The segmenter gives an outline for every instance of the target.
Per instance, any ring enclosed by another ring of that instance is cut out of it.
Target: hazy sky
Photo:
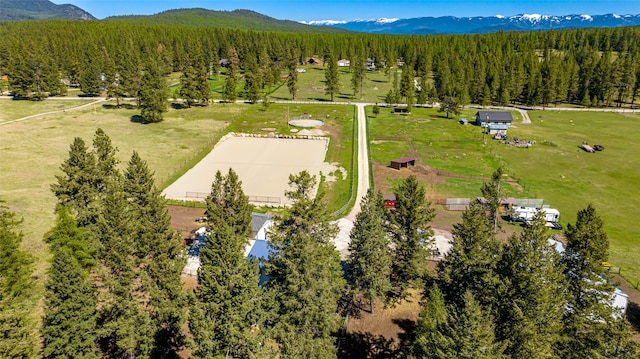
[[[100,19],[115,15],[148,15],[171,9],[196,7],[217,10],[249,9],[274,18],[299,21],[322,20],[346,20],[380,18],[411,18],[427,16],[480,16],[530,14],[557,15],[583,14],[596,15],[614,13],[619,15],[632,14],[640,14],[640,0],[500,0],[496,1],[468,0],[307,0],[300,1],[286,0],[110,0],[52,0],[57,4],[70,3],[80,7]]]

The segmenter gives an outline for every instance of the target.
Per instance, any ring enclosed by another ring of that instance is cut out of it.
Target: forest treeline
[[[263,260],[244,256],[251,234],[252,207],[234,170],[215,175],[207,201],[205,214],[208,237],[201,249],[197,288],[185,290],[179,276],[186,262],[186,253],[176,232],[171,229],[168,211],[146,162],[134,151],[123,172],[118,169],[117,151],[106,134],[98,128],[90,147],[80,138],[75,138],[51,189],[57,200],[55,226],[44,236],[52,255],[42,299],[34,296],[33,259],[21,249],[20,220],[0,205],[0,356],[14,358],[174,358],[191,356],[197,358],[308,358],[363,357],[357,332],[344,335],[343,316],[373,309],[378,300],[392,306],[407,298],[414,288],[424,292],[421,315],[400,345],[385,341],[365,350],[368,354],[385,353],[386,357],[438,358],[637,358],[638,349],[625,316],[612,303],[614,287],[604,270],[609,244],[602,220],[591,204],[578,213],[576,223],[566,226],[566,250],[558,254],[540,212],[522,233],[513,234],[508,242],[498,241],[501,169],[480,189],[487,202],[475,201],[463,212],[461,221],[454,225],[451,250],[439,261],[435,273],[427,267],[435,244],[430,224],[436,212],[425,199],[425,187],[412,175],[398,182],[395,210],[386,209],[381,191],[368,190],[350,234],[349,255],[342,261],[332,242],[339,228],[331,219],[322,193],[313,196],[316,178],[305,171],[289,176],[291,207],[274,216],[269,232],[269,257]]]
[[[260,88],[280,80],[280,74],[289,72],[290,77],[296,77],[288,69],[305,62],[314,56],[323,59],[350,58],[352,71],[357,73],[370,58],[377,71],[386,71],[391,79],[390,68],[402,65],[404,73],[422,83],[418,92],[399,89],[396,98],[411,104],[454,97],[462,104],[500,104],[549,105],[567,103],[588,106],[622,106],[635,102],[640,88],[640,27],[600,28],[537,32],[502,32],[484,35],[403,36],[364,34],[332,34],[259,32],[216,28],[198,28],[120,23],[60,21],[0,22],[0,71],[9,79],[9,89],[17,96],[41,98],[63,94],[67,88],[60,81],[79,85],[83,94],[94,95],[113,86],[111,97],[125,96],[137,97],[143,72],[153,63],[164,73],[195,67],[196,72],[214,73],[219,70],[221,60],[237,56],[239,66],[235,76],[258,78]]]

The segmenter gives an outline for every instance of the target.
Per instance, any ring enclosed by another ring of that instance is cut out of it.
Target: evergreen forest
[[[638,358],[640,352],[626,317],[609,303],[615,287],[605,273],[609,242],[596,207],[587,203],[565,230],[566,250],[559,254],[548,241],[550,235],[540,214],[522,231],[501,242],[497,210],[502,175],[501,168],[478,190],[488,201],[473,201],[453,228],[452,250],[431,270],[426,264],[432,256],[434,207],[425,200],[425,186],[412,176],[402,179],[394,189],[397,201],[394,211],[385,209],[382,194],[371,189],[364,198],[350,237],[349,256],[341,259],[331,241],[338,231],[322,193],[310,196],[319,179],[304,171],[289,176],[291,206],[276,215],[269,233],[272,251],[262,264],[243,255],[250,238],[252,207],[235,172],[217,173],[206,201],[207,245],[202,249],[197,288],[185,291],[180,275],[187,259],[181,240],[172,228],[167,207],[148,164],[135,150],[127,163],[120,164],[109,135],[99,128],[90,142],[76,136],[49,189],[56,198],[56,222],[44,238],[51,256],[42,299],[34,295],[33,258],[22,248],[21,220],[0,202],[0,358],[330,358],[359,356],[340,347],[346,315],[373,310],[375,301],[394,307],[416,289],[421,292],[421,313],[403,347],[381,348],[369,357],[446,358]],[[327,91],[332,91],[336,59],[350,58],[355,93],[370,59],[378,72],[402,67],[402,77],[388,99],[409,104],[444,101],[460,104],[631,106],[640,91],[640,28],[595,29],[454,36],[398,36],[359,34],[303,34],[102,22],[34,21],[0,23],[0,73],[7,78],[3,84],[16,100],[38,100],[65,95],[69,87],[78,87],[84,96],[106,95],[117,100],[135,97],[145,122],[160,122],[169,96],[164,79],[168,73],[181,72],[180,96],[187,106],[208,104],[211,97],[207,76],[225,70],[224,100],[235,101],[240,94],[251,103],[262,99],[268,86],[283,81],[295,100],[297,66],[315,57],[327,61]],[[241,77],[245,85],[240,91],[236,82]],[[261,286],[261,273],[270,279]]]

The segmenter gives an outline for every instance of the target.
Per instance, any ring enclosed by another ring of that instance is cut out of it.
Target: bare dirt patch
[[[385,308],[381,302],[376,302],[374,306],[374,314],[368,312],[368,303],[363,303],[363,309],[358,317],[350,317],[347,323],[346,337],[341,346],[339,357],[344,358],[393,358],[400,357],[403,349],[407,347],[421,309],[421,292],[413,289],[408,299],[391,308]]]
[[[188,239],[198,228],[203,227],[203,223],[196,222],[196,218],[203,217],[205,210],[204,208],[188,207],[170,205],[167,206],[169,214],[171,217],[171,224],[172,228],[180,232],[183,239]]]
[[[404,168],[397,170],[390,167],[386,164],[382,164],[374,161],[372,167],[374,176],[374,188],[378,189],[384,193],[392,193],[392,182],[405,178],[411,175],[415,175],[418,181],[435,185],[440,184],[444,182],[444,177],[439,176],[437,170],[425,164],[418,164],[412,167]],[[426,195],[428,200],[434,200],[438,196],[433,192],[427,191]]]

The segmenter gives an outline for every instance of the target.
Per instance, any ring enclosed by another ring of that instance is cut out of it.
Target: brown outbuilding
[[[391,161],[390,166],[392,168],[399,170],[402,168],[408,167],[415,166],[415,158],[406,157],[402,157]]]

